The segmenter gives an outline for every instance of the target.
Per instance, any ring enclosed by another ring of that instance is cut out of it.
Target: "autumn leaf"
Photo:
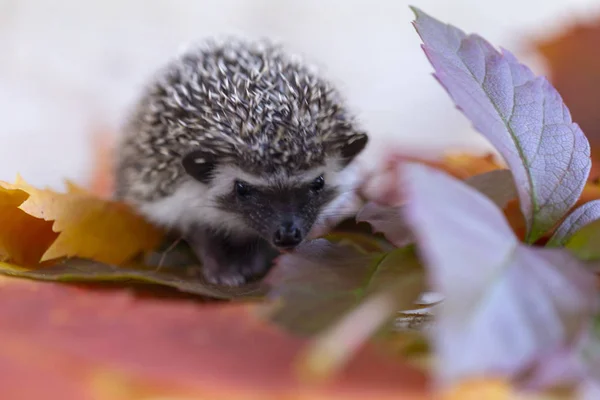
[[[322,380],[327,379],[340,370],[355,355],[357,351],[388,323],[394,318],[399,311],[411,308],[425,289],[425,284],[423,272],[417,259],[405,259],[407,250],[403,249],[401,253],[404,259],[397,259],[399,256],[386,258],[381,264],[391,264],[386,268],[380,268],[386,278],[386,285],[380,285],[378,291],[370,288],[360,301],[340,317],[336,318],[329,326],[319,332],[307,348],[299,361],[299,371],[303,377],[313,380]],[[401,273],[396,272],[401,268]]]
[[[262,297],[267,292],[267,287],[258,283],[250,284],[239,287],[225,287],[217,286],[205,281],[201,273],[201,267],[197,265],[166,267],[157,268],[140,265],[130,266],[117,266],[89,260],[72,258],[59,261],[53,265],[42,268],[26,268],[15,265],[0,262],[0,274],[4,275],[45,281],[90,283],[113,282],[148,284],[156,284],[174,288],[182,292],[217,299],[229,299],[240,298],[257,299]]]
[[[493,154],[489,153],[481,155],[477,155],[466,153],[446,153],[442,159],[442,168],[453,176],[463,179],[466,179],[476,175],[480,175],[497,170],[501,170],[506,168],[506,165]]]
[[[322,239],[317,239],[300,246],[294,253],[284,255],[279,258],[276,266],[266,279],[270,287],[268,297],[276,302],[274,307],[268,305],[268,315],[273,321],[297,334],[310,335],[321,331],[332,324],[368,295],[385,287],[395,280],[403,278],[405,273],[420,269],[417,261],[411,248],[393,250],[389,253],[366,253],[351,246],[332,243]],[[415,297],[424,289],[421,283],[413,282],[413,288],[418,292]],[[410,293],[411,301],[417,300]],[[404,304],[408,309],[413,304]]]
[[[427,269],[432,289],[445,297],[436,314],[436,329],[432,335],[437,361],[436,375],[442,384],[450,386],[464,379],[493,375],[508,379],[520,377],[535,361],[543,356],[573,344],[588,322],[596,307],[596,288],[594,276],[574,257],[566,250],[537,248],[523,245],[513,233],[499,208],[487,197],[465,184],[440,171],[418,164],[405,165],[404,173],[407,201],[405,216],[417,239],[417,244]]]
[[[364,172],[357,191],[363,199],[374,201],[381,205],[390,206],[397,206],[403,203],[401,189],[398,185],[400,172],[399,165],[406,162],[420,162],[441,169],[458,178],[463,179],[499,169],[506,168],[495,156],[489,153],[481,155],[449,152],[433,157],[426,157],[415,154],[403,153],[392,149],[382,154],[374,169]]]
[[[453,26],[444,24],[413,7],[416,18],[414,25],[423,42],[423,48],[435,71],[435,76],[449,94],[458,107],[473,124],[475,129],[481,133],[494,145],[508,165],[513,174],[527,228],[526,240],[532,244],[554,226],[575,203],[581,194],[591,168],[589,143],[578,125],[572,122],[571,117],[559,94],[545,78],[537,77],[508,51],[499,52],[480,36],[474,34],[468,35]]]
[[[30,197],[27,193],[18,189],[9,189],[0,187],[0,219],[1,223],[0,236],[0,259],[9,259],[21,265],[33,265],[37,263],[45,252],[56,238],[58,234],[52,231],[52,223],[35,217],[28,214],[19,208]]]
[[[364,253],[379,253],[391,251],[394,247],[387,242],[373,235],[355,232],[347,232],[334,230],[322,238],[330,242],[345,245],[352,246]]]
[[[390,322],[398,311],[412,308],[425,289],[423,271],[412,247],[396,249],[387,253],[362,251],[353,246],[328,242],[322,238],[306,244],[293,253],[280,257],[274,271],[267,277],[270,285],[269,297],[276,303],[267,305],[265,314],[277,324],[296,334],[314,336],[298,361],[298,370],[303,379],[318,380],[327,379],[340,370],[372,336]]]
[[[551,82],[560,93],[573,116],[574,120],[579,124],[590,142],[593,160],[600,160],[600,122],[597,105],[600,100],[600,57],[597,51],[598,43],[600,39],[600,19],[595,18],[589,21],[579,23],[574,21],[566,23],[564,28],[559,33],[532,43],[537,53],[542,56]],[[596,179],[600,172],[597,165],[592,167],[592,172],[590,177]]]
[[[516,398],[516,394],[510,382],[494,379],[479,379],[475,380],[471,380],[461,383],[445,392],[441,398],[444,400],[478,400],[482,399],[491,400],[512,400]],[[525,396],[521,399],[524,400]]]
[[[29,195],[19,208],[24,212],[34,217],[53,222],[52,229],[60,234],[45,251],[39,260],[44,261],[67,257],[75,257],[86,258],[110,264],[120,264],[126,262],[139,253],[156,248],[162,238],[162,232],[137,215],[125,204],[104,200],[70,186],[69,193],[58,193],[48,189],[36,189],[20,178],[13,184],[0,181],[0,186],[9,190],[21,190]]]
[[[99,400],[142,399],[200,399],[271,400],[287,398],[299,400],[322,399],[340,400],[369,399],[430,399],[427,377],[424,373],[402,361],[382,354],[369,346],[362,348],[337,377],[320,385],[309,385],[297,378],[293,365],[308,341],[289,335],[257,318],[253,306],[237,304],[206,305],[188,300],[162,300],[137,296],[128,291],[114,290],[85,290],[79,287],[3,278],[0,283],[0,399],[21,399],[75,400],[91,398]]]

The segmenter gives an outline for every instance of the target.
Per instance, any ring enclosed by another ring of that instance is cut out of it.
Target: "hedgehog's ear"
[[[345,141],[340,148],[340,154],[342,161],[343,166],[347,165],[364,149],[368,142],[368,137],[365,133],[360,133],[353,136]]]
[[[211,181],[216,165],[214,158],[212,155],[201,150],[195,150],[185,155],[182,160],[182,164],[184,169],[188,175],[201,182],[207,184]]]

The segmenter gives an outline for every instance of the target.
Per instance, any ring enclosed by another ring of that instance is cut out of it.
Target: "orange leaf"
[[[579,124],[589,141],[593,160],[600,160],[600,122],[597,105],[600,101],[600,56],[597,50],[600,39],[600,18],[582,23],[574,23],[553,37],[532,43],[545,60],[548,68],[548,74],[553,85],[559,92],[573,117],[573,121]],[[597,163],[593,163],[590,178],[595,179],[599,176],[600,170]]]
[[[444,156],[442,160],[443,166],[449,173],[459,178],[464,179],[477,175],[507,167],[496,158],[493,154],[475,155],[464,153],[449,153]]]
[[[308,340],[288,335],[258,317],[253,306],[238,304],[204,304],[183,300],[159,300],[145,296],[135,297],[130,291],[108,290],[98,291],[33,281],[4,279],[0,297],[0,398],[61,400],[82,399],[112,400],[162,398],[227,400],[274,399],[304,400],[321,399],[341,400],[376,399],[430,399],[427,376],[408,363],[385,355],[370,345],[365,346],[333,380],[318,385],[305,383],[295,373],[294,364]]]
[[[403,203],[402,196],[402,188],[398,185],[401,180],[399,174],[399,164],[406,162],[419,162],[443,170],[453,176],[463,180],[476,175],[506,167],[491,154],[475,155],[465,153],[449,153],[437,158],[426,158],[396,152],[392,152],[384,156],[383,160],[373,171],[369,171],[362,179],[363,183],[359,190],[363,197],[381,204],[396,206]]]
[[[30,195],[20,207],[22,211],[34,217],[54,222],[52,227],[54,231],[60,233],[56,239],[42,255],[41,261],[74,256],[91,259],[111,264],[122,264],[141,252],[151,250],[157,247],[162,237],[161,231],[151,225],[131,210],[127,205],[98,198],[90,194],[86,194],[84,190],[71,185],[68,193],[58,193],[51,190],[34,188],[19,177],[14,184],[0,182],[0,186],[6,189],[19,189]]]
[[[11,261],[21,265],[30,265],[37,264],[44,253],[58,236],[52,229],[52,223],[35,217],[28,214],[19,208],[30,196],[22,190],[16,189],[9,189],[0,187],[0,259],[10,259]]]
[[[469,380],[455,387],[444,393],[443,400],[478,400],[482,399],[491,400],[507,400],[515,398],[515,394],[510,384],[502,380],[484,379],[479,379],[475,380]]]

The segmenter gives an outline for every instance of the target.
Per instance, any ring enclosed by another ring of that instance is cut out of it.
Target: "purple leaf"
[[[582,191],[591,167],[589,143],[576,123],[572,123],[571,116],[560,95],[544,77],[537,77],[508,51],[499,52],[480,36],[474,34],[468,35],[455,27],[444,24],[416,8],[412,8],[416,16],[414,25],[424,44],[423,48],[435,71],[435,76],[447,91],[457,106],[473,124],[474,128],[485,136],[504,158],[513,173],[527,227],[527,241],[533,243],[557,223],[576,202]]]
[[[380,232],[393,244],[398,247],[402,247],[414,241],[410,228],[404,219],[402,206],[395,207],[380,205],[374,202],[369,202],[360,210],[356,217],[357,222],[366,222],[370,224],[376,232]],[[479,191],[492,200],[499,208],[503,209],[509,201],[517,197],[517,193],[511,173],[507,170],[494,170],[468,178],[464,182]]]
[[[414,233],[434,291],[439,292],[445,299],[439,307],[436,325],[432,338],[438,357],[438,377],[443,384],[450,384],[468,376],[487,374],[502,375],[509,378],[516,378],[546,353],[552,353],[570,345],[586,324],[595,308],[595,278],[577,259],[564,249],[549,249],[529,247],[521,243],[513,233],[499,208],[487,197],[460,181],[432,168],[416,164],[407,164],[403,174],[407,199],[405,216]]]
[[[467,178],[464,182],[483,194],[495,203],[500,209],[504,209],[509,202],[518,196],[517,190],[514,183],[513,177],[510,171],[505,169],[501,170],[494,170]]]
[[[396,207],[380,205],[374,202],[369,202],[360,210],[356,217],[356,222],[366,222],[370,224],[375,232],[382,233],[390,243],[398,247],[402,247],[414,241],[410,229],[405,222],[402,213],[402,206]]]
[[[596,315],[594,322],[583,339],[580,347],[579,358],[583,376],[581,380],[580,389],[582,391],[581,398],[587,400],[598,399],[600,395],[600,316]]]
[[[568,242],[572,235],[584,226],[596,220],[600,219],[600,200],[594,200],[584,204],[571,212],[559,226],[547,244],[548,247],[558,247],[563,246]]]
[[[596,381],[588,380],[582,382],[579,388],[578,395],[579,400],[597,400],[600,396],[600,383]]]

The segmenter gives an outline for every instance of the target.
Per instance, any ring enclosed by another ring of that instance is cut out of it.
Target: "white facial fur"
[[[267,180],[259,178],[233,166],[225,166],[217,167],[212,182],[208,185],[198,182],[190,177],[183,182],[172,195],[153,202],[145,203],[138,206],[139,211],[151,221],[159,225],[169,228],[173,228],[184,233],[196,225],[210,226],[226,231],[233,235],[247,236],[255,233],[244,223],[240,217],[217,208],[215,199],[230,192],[233,188],[235,179],[243,180],[254,186],[271,186],[283,183],[289,184],[296,183],[309,183],[323,173],[325,184],[337,186],[342,199],[350,195],[354,182],[353,177],[355,173],[350,166],[341,171],[339,159],[332,158],[327,160],[325,166],[320,167],[291,176],[283,175],[272,175]]]
[[[363,204],[356,191],[360,182],[360,167],[354,162],[336,174],[336,182],[338,186],[338,196],[322,210],[306,239],[313,239],[326,233],[337,224],[343,220],[350,217],[358,212]]]

